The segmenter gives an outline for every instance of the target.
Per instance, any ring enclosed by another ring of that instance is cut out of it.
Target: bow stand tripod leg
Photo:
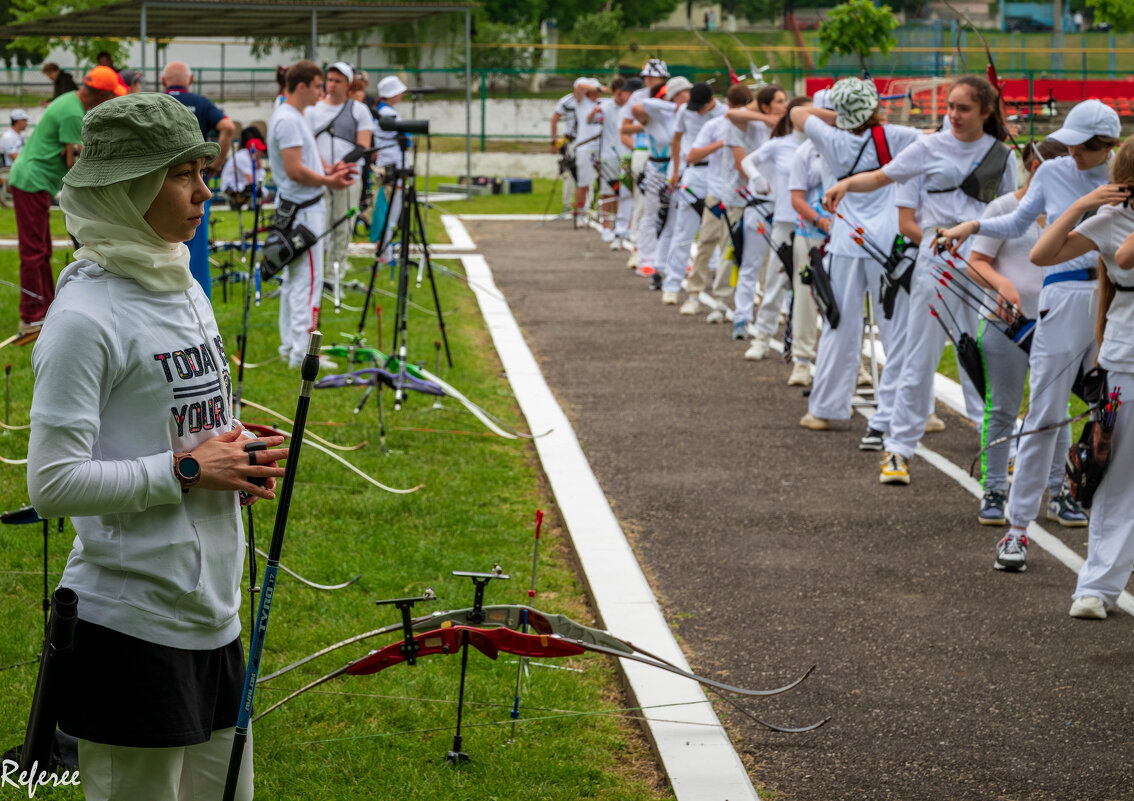
[[[444,317],[435,279],[429,247],[424,235],[424,223],[420,206],[417,201],[416,188],[411,186],[413,202],[413,211],[417,226],[417,230],[421,235],[422,256],[428,278],[435,307],[442,342],[445,352],[448,365],[451,369],[453,365],[447,335]]]
[[[372,265],[367,291],[363,305],[358,328],[359,335],[364,334],[368,310],[373,294],[376,277],[382,254],[390,243],[387,237],[390,232],[390,219],[395,200],[400,190],[400,185],[403,178],[401,170],[395,167],[391,167],[396,174],[392,183],[391,199],[386,207],[379,240],[376,246],[375,255]]]

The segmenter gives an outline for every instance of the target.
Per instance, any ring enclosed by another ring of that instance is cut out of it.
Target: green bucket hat
[[[100,104],[85,115],[82,128],[82,153],[75,165],[64,178],[64,184],[73,187],[103,186],[137,178],[163,168],[203,157],[212,162],[219,154],[219,145],[204,141],[195,115],[183,103],[168,95],[157,93],[137,93],[115,98]]]

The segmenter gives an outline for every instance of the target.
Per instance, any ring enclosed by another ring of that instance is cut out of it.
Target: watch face
[[[198,477],[200,468],[198,463],[192,456],[187,456],[182,458],[179,464],[179,471],[182,477],[187,480],[192,480]]]

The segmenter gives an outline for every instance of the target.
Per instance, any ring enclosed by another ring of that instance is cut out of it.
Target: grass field
[[[371,443],[343,456],[366,472],[395,487],[425,486],[413,495],[381,493],[319,452],[305,450],[290,516],[282,563],[317,582],[338,583],[361,573],[362,580],[345,590],[320,593],[281,574],[262,666],[266,673],[327,644],[398,619],[392,607],[374,607],[375,600],[435,590],[440,602],[418,610],[462,608],[472,602],[472,583],[449,575],[452,570],[488,570],[497,562],[514,577],[488,588],[488,603],[524,602],[529,584],[535,509],[546,510],[535,605],[590,623],[586,594],[572,568],[570,550],[529,441],[498,439],[448,398],[442,411],[431,411],[432,398],[414,397],[397,413],[387,392],[384,408],[390,454],[380,452],[378,407],[373,398],[359,415],[353,414],[362,389],[317,390],[311,404],[309,431],[341,444]],[[255,727],[257,797],[276,799],[346,799],[360,796],[403,799],[659,799],[671,797],[621,691],[612,661],[592,655],[558,662],[579,672],[533,667],[523,686],[520,722],[512,744],[508,725],[517,666],[505,655],[495,663],[474,652],[470,659],[465,712],[465,748],[474,758],[458,770],[446,769],[443,758],[452,741],[460,660],[433,656],[365,678],[340,678],[278,710]],[[21,742],[35,677],[34,665],[8,666],[35,657],[39,651],[42,548],[38,526],[0,527],[0,693],[0,749]],[[456,366],[442,369],[443,377],[499,417],[523,429],[523,423],[468,287],[455,278],[441,277],[439,288]],[[299,376],[275,361],[245,374],[244,397],[291,415]],[[354,645],[260,688],[257,707],[262,709],[285,693],[394,638]],[[26,424],[32,395],[31,348],[8,347],[2,356],[11,371],[11,423]],[[254,363],[270,360],[277,344],[275,300],[267,299],[252,314],[248,359]],[[433,369],[437,327],[431,314],[413,311],[410,320],[410,358]],[[23,467],[0,465],[0,508],[13,509],[28,503]],[[235,296],[225,304],[216,291],[213,298],[220,328],[232,353],[243,307]],[[48,566],[51,586],[58,582],[73,535],[69,525],[65,534],[51,533]],[[329,343],[357,327],[357,313],[326,314],[321,327]],[[27,448],[26,430],[0,435],[0,456],[22,457]],[[254,505],[259,547],[267,549],[274,504]],[[0,319],[15,326],[17,292],[0,285]],[[0,251],[0,278],[17,281],[15,251]],[[41,799],[79,799],[79,790],[40,790]],[[0,210],[0,235],[14,235],[11,211]],[[393,313],[385,314],[381,339],[390,342]],[[267,415],[246,410],[247,422],[272,422]],[[507,200],[490,198],[468,201],[472,209]],[[352,277],[363,279],[367,262],[358,261]],[[378,287],[390,292],[388,272],[381,272]],[[412,299],[428,307],[425,287]],[[378,340],[371,314],[369,344]],[[56,251],[56,269],[68,254]]]

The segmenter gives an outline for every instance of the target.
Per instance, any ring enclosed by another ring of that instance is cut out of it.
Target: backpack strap
[[[871,136],[865,139],[854,161],[846,174],[839,176],[839,181],[859,173],[857,168],[865,151],[870,143],[874,143],[880,167],[884,166],[890,162],[892,158],[883,126],[875,125],[869,128]]]

